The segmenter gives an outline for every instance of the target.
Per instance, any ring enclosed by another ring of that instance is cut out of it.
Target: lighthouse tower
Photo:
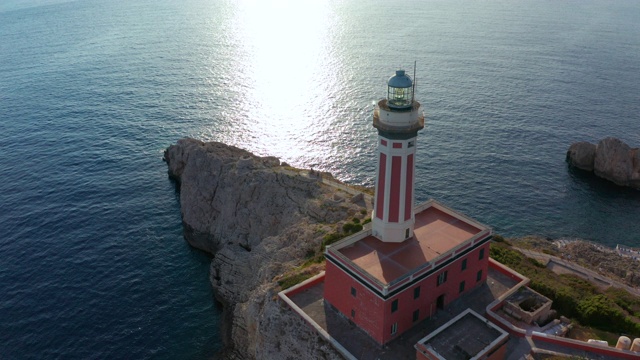
[[[388,80],[388,94],[387,98],[379,100],[374,109],[373,125],[378,131],[377,158],[375,190],[375,204],[372,216],[372,234],[381,241],[398,243],[413,236],[415,219],[413,210],[414,198],[415,157],[417,132],[424,128],[424,116],[421,104],[413,99],[414,83],[404,70],[397,70],[395,75]]]

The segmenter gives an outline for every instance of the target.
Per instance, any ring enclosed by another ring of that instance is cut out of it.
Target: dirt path
[[[573,263],[567,261],[555,256],[535,251],[513,247],[529,258],[533,258],[547,266],[547,268],[558,274],[565,274],[570,273],[590,281],[597,286],[603,289],[613,286],[618,288],[622,288],[637,296],[640,296],[640,289],[632,287],[615,280],[606,277],[596,272]]]

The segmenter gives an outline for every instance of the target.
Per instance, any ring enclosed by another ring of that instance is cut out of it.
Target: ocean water
[[[274,155],[295,166],[331,171],[338,178],[354,184],[373,186],[375,130],[371,127],[372,102],[386,94],[386,79],[400,66],[410,71],[417,61],[417,99],[424,104],[428,122],[418,139],[416,200],[435,198],[493,227],[499,233],[508,236],[535,234],[550,237],[579,237],[610,245],[640,246],[640,191],[621,188],[566,167],[565,154],[571,142],[617,136],[632,146],[640,146],[640,4],[634,0],[527,1],[353,0],[237,0],[76,0],[5,0],[0,3],[0,337],[0,359],[214,358],[221,345],[219,330],[220,313],[208,282],[208,256],[189,247],[182,238],[178,195],[161,159],[163,149],[183,136],[231,143],[262,155]]]

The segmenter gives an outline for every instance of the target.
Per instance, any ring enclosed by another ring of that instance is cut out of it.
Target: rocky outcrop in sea
[[[284,274],[300,266],[308,257],[319,253],[323,236],[340,230],[345,220],[364,217],[366,205],[361,195],[355,195],[324,182],[331,175],[290,168],[273,157],[260,157],[238,148],[215,142],[207,143],[192,139],[182,139],[165,151],[164,158],[168,165],[169,176],[177,181],[180,191],[180,202],[185,239],[193,246],[213,254],[210,270],[210,280],[217,298],[223,305],[224,358],[237,359],[341,359],[340,355],[297,315],[278,300],[278,280]]]
[[[637,148],[632,148],[622,141],[616,138],[608,137],[599,142],[597,145],[586,142],[579,142],[572,144],[567,152],[566,159],[570,165],[586,171],[592,171],[598,176],[613,182],[618,185],[632,187],[640,189],[640,150]]]

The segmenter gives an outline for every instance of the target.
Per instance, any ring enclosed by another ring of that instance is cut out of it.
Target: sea
[[[495,232],[508,237],[534,234],[550,238],[580,238],[608,245],[640,246],[640,191],[623,188],[566,166],[565,155],[570,143],[616,136],[634,147],[640,146],[640,1],[631,0],[3,0],[0,4],[0,359],[217,359],[222,345],[220,330],[221,312],[208,281],[209,255],[192,248],[183,240],[178,192],[162,160],[164,149],[183,137],[225,142],[259,154],[276,156],[293,166],[328,171],[347,184],[374,185],[376,132],[372,125],[373,103],[386,95],[386,81],[400,67],[416,78],[416,99],[424,105],[427,126],[418,135],[416,202],[436,199],[494,228]]]

